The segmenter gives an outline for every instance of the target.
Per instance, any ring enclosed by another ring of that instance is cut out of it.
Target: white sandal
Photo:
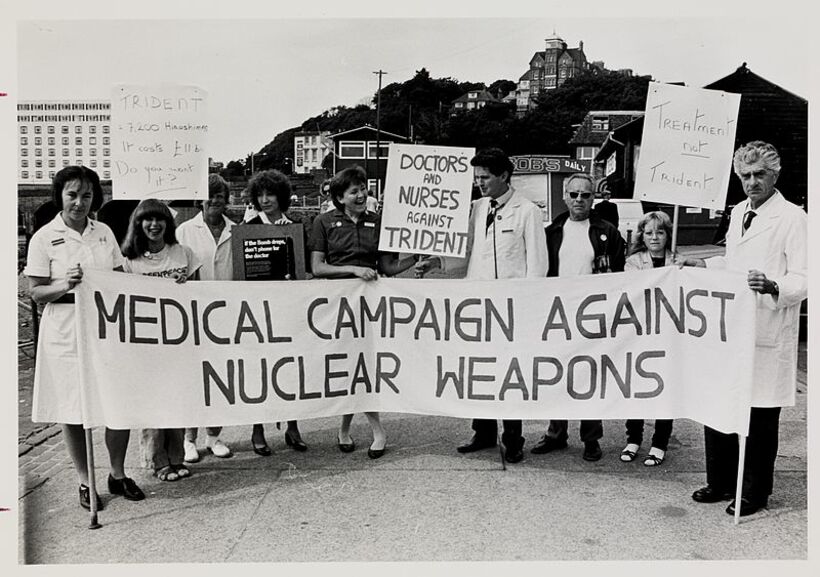
[[[623,462],[632,462],[635,458],[639,449],[639,444],[629,443],[622,451],[620,455],[620,460]]]
[[[655,447],[651,447],[651,448],[645,459],[643,465],[649,467],[653,467],[661,465],[664,461],[665,455],[665,451],[658,449]]]

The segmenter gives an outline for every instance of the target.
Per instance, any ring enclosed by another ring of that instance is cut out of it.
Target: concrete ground
[[[106,493],[107,459],[101,428],[94,431],[98,489],[105,504],[99,530],[89,531],[89,514],[78,506],[76,478],[57,426],[25,423],[26,402],[30,402],[31,362],[23,348],[20,353],[19,516],[19,564],[190,562],[468,561],[803,560],[808,558],[806,411],[806,347],[801,348],[797,405],[782,412],[774,493],[766,509],[734,526],[722,503],[710,505],[692,502],[691,492],[705,483],[702,425],[686,420],[676,420],[666,462],[657,469],[643,467],[642,458],[622,464],[617,457],[625,442],[623,421],[605,421],[604,458],[595,464],[582,461],[577,422],[570,422],[570,448],[541,457],[528,452],[545,430],[545,421],[524,422],[525,461],[503,468],[497,449],[460,456],[454,446],[470,436],[469,420],[397,414],[382,415],[389,438],[386,456],[374,462],[365,455],[371,437],[364,415],[356,416],[352,432],[358,450],[343,455],[334,444],[338,418],[315,419],[299,423],[309,450],[301,454],[284,447],[283,433],[270,424],[265,429],[275,455],[264,459],[251,452],[249,427],[228,427],[221,436],[236,452],[229,460],[208,455],[191,467],[192,477],[173,483],[162,483],[139,466],[138,434],[132,434],[126,469],[147,493],[148,499],[136,504]]]

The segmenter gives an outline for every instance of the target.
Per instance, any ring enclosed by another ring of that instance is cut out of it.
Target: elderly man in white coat
[[[474,179],[483,196],[471,204],[466,259],[433,257],[418,261],[415,272],[420,276],[438,266],[447,273],[465,274],[465,278],[475,280],[545,277],[549,263],[541,210],[532,202],[522,196],[512,188],[510,181],[514,166],[505,153],[497,148],[488,148],[478,153],[471,161],[474,171]],[[492,419],[474,419],[472,423],[474,434],[470,440],[456,448],[459,453],[468,453],[496,446],[497,432],[497,421]],[[504,457],[508,463],[519,463],[523,458],[522,420],[504,419],[502,441],[505,448]]]
[[[773,485],[774,467],[778,446],[779,415],[782,407],[795,405],[800,304],[807,296],[807,215],[801,208],[787,201],[774,186],[780,171],[780,157],[773,145],[755,140],[738,149],[733,160],[734,171],[741,181],[747,199],[733,209],[727,234],[725,256],[708,259],[685,259],[684,264],[728,269],[748,273],[748,287],[757,293],[757,327],[751,412],[745,459],[740,516],[750,515],[767,506]],[[724,434],[706,427],[705,434],[707,485],[693,493],[692,497],[696,502],[713,503],[731,498],[737,477],[738,436]],[[737,505],[733,500],[725,512],[734,515]]]

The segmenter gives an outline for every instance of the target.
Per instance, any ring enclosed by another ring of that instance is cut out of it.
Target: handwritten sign
[[[740,95],[716,91],[657,83],[649,83],[640,157],[636,177],[636,198],[679,205],[723,210],[729,181],[740,99]]]
[[[385,251],[408,252],[422,254],[452,256],[466,256],[467,236],[473,172],[470,161],[475,151],[471,148],[461,148],[395,144],[391,143],[383,198],[384,204],[379,249]]]
[[[202,89],[192,86],[170,85],[142,86],[119,85],[114,87],[111,102],[113,199],[202,199],[207,198],[208,158],[205,145],[208,128],[206,111],[207,95]]]

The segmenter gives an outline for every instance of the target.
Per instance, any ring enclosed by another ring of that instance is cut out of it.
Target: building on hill
[[[475,90],[469,91],[451,102],[451,107],[453,114],[461,112],[481,109],[489,103],[500,103],[501,101],[485,89],[483,90]]]
[[[49,184],[57,171],[68,165],[84,165],[95,170],[102,180],[111,180],[110,102],[102,100],[39,100],[18,102],[17,108],[18,182],[22,184]]]
[[[293,174],[308,174],[313,170],[320,169],[325,156],[332,151],[333,147],[332,141],[329,139],[330,131],[302,131],[294,134],[294,163],[292,169]]]
[[[358,128],[337,133],[329,136],[333,143],[333,172],[335,173],[348,167],[358,165],[365,169],[368,177],[368,187],[375,192],[380,200],[385,178],[390,143],[409,144],[409,138],[382,130],[378,131],[370,125],[365,125]]]
[[[577,48],[568,48],[565,41],[555,34],[546,40],[545,50],[534,53],[529,63],[529,68],[519,79],[516,95],[516,102],[518,111],[521,115],[534,106],[538,96],[545,91],[555,89],[568,79],[579,75],[589,67],[583,48],[583,40]]]

